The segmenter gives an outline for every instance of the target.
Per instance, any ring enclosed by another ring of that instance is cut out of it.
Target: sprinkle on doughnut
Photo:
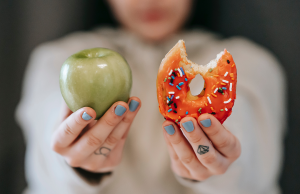
[[[228,73],[227,71],[224,75],[225,78],[228,74]]]
[[[224,104],[226,104],[230,102],[231,100],[231,98],[230,98],[226,101],[224,101]]]
[[[173,91],[171,91],[167,93],[171,94],[175,94],[175,92]]]
[[[170,82],[169,85],[173,86],[172,82],[171,84]]]
[[[178,90],[182,90],[181,89],[177,84],[176,87]]]
[[[234,67],[235,64],[234,64],[230,67]]]
[[[174,107],[177,108],[177,104],[175,103],[174,102]]]
[[[216,99],[217,97],[217,95],[212,93],[210,94],[215,97]]]
[[[219,75],[212,75],[215,77],[219,77]]]
[[[222,87],[222,90],[227,90],[227,88],[226,87]]]
[[[229,83],[229,81],[225,80],[221,80],[225,83]]]
[[[230,83],[230,87],[229,90],[232,91],[232,83]]]
[[[218,90],[218,89],[217,87],[214,91],[215,94]]]
[[[171,108],[167,111],[170,112],[172,111],[172,108]]]
[[[174,98],[178,99],[181,97],[177,96]]]
[[[165,83],[167,80],[167,78],[165,78],[164,81]]]
[[[212,72],[214,70],[211,68],[210,67],[209,72]]]
[[[220,109],[220,111],[225,111],[222,109]]]
[[[202,108],[200,108],[199,107],[198,112],[201,113]]]
[[[181,78],[183,74],[181,71],[181,66],[178,70],[178,71],[180,75]]]
[[[185,81],[188,81],[187,77],[186,79],[185,77]]]
[[[213,104],[212,103],[209,97],[207,95],[207,97],[209,104]]]
[[[228,111],[227,107],[226,109],[225,107],[225,111]]]
[[[188,113],[188,111],[186,111],[186,116]]]
[[[170,77],[173,79],[175,79],[175,77],[173,76]]]
[[[233,77],[234,76],[233,73],[230,73],[230,77]]]
[[[181,86],[185,83],[183,82],[181,82],[177,85]]]
[[[226,87],[226,84],[225,83],[221,83],[221,85],[225,85]]]
[[[185,75],[184,71],[182,67],[180,67],[180,71],[181,70],[183,75]]]
[[[174,70],[170,70],[169,75],[171,75],[173,71]]]
[[[206,105],[204,106],[208,106],[206,102],[204,104]]]

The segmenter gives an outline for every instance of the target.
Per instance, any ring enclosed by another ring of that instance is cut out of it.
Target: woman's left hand
[[[213,175],[224,174],[228,168],[241,154],[241,148],[239,140],[229,131],[213,116],[209,114],[203,114],[198,117],[198,121],[191,117],[186,117],[181,120],[180,125],[182,132],[173,121],[165,121],[163,124],[165,138],[171,159],[172,170],[178,175],[185,178],[201,181],[206,179]]]

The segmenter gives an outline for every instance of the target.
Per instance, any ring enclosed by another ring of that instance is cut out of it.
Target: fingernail
[[[175,133],[175,129],[174,129],[173,125],[168,125],[170,126],[165,126],[164,128],[169,135],[173,135]]]
[[[125,113],[126,109],[126,108],[120,105],[117,105],[115,109],[115,114],[119,116],[121,116]]]
[[[129,110],[132,112],[134,112],[137,108],[139,106],[139,102],[135,101],[136,100],[131,100],[129,104]]]
[[[82,114],[82,119],[86,120],[86,121],[91,119],[92,117],[88,114],[85,112]]]
[[[188,121],[183,123],[182,124],[184,128],[187,132],[192,132],[194,130],[194,126],[192,121]]]
[[[210,127],[211,125],[211,120],[210,119],[207,119],[200,121],[203,126],[206,127]]]

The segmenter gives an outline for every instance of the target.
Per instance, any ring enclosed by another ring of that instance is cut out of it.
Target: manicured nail
[[[192,121],[188,121],[183,123],[182,124],[184,128],[187,132],[192,132],[194,130],[194,126]]]
[[[211,120],[210,119],[207,119],[200,121],[203,126],[206,127],[210,127],[211,125]]]
[[[129,110],[132,112],[134,112],[137,108],[139,106],[139,102],[135,101],[136,100],[131,100],[129,104]]]
[[[126,108],[120,105],[117,105],[115,109],[115,114],[119,116],[121,116],[125,113],[126,109]]]
[[[165,126],[164,128],[169,135],[173,135],[175,133],[175,129],[174,129],[173,125],[168,125],[170,126]]]
[[[85,112],[82,114],[82,118],[87,121],[88,119],[89,121],[92,117],[88,114]]]

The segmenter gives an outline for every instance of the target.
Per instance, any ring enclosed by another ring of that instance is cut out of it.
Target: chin
[[[164,25],[166,26],[147,27],[143,28],[139,30],[138,29],[138,34],[144,39],[148,41],[156,42],[163,41],[169,37],[171,36],[178,31],[179,31],[179,27],[173,27],[173,28],[169,26]]]

